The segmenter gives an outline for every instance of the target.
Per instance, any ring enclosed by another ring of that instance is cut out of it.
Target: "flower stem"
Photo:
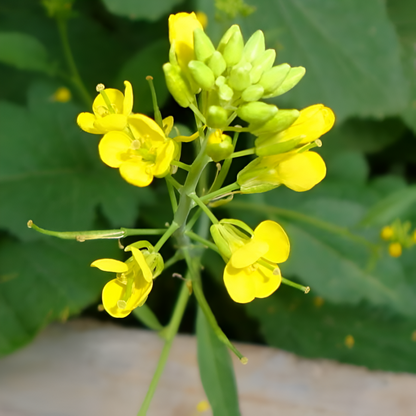
[[[249,155],[255,154],[255,148],[249,148],[251,149],[246,149],[238,152],[234,152],[229,158],[229,159],[246,156]]]
[[[152,399],[157,387],[157,385],[162,374],[167,361],[174,338],[177,332],[185,310],[189,297],[189,291],[186,282],[184,282],[181,288],[179,296],[175,306],[171,320],[165,331],[164,336],[166,340],[159,359],[156,370],[154,374],[148,390],[139,412],[138,411],[138,416],[144,416],[146,415]]]
[[[153,82],[153,77],[151,76],[147,76],[146,79],[148,82],[151,91],[152,101],[154,112],[154,117],[156,122],[161,128],[163,131],[163,122],[162,117],[157,101],[157,97]]]
[[[165,177],[166,184],[167,186],[169,196],[171,203],[173,213],[175,213],[177,209],[178,206],[176,197],[173,185],[172,184],[169,180],[166,179],[168,177]]]
[[[170,237],[179,227],[179,226],[174,220],[169,227],[162,236],[154,247],[155,252],[157,252],[161,249],[164,244]]]
[[[170,164],[178,167],[184,170],[189,171],[190,171],[191,167],[191,165],[186,164],[182,162],[176,160],[172,160]]]
[[[185,234],[193,240],[200,242],[200,243],[214,251],[218,253],[219,253],[219,251],[216,245],[208,240],[191,231],[186,231]]]
[[[200,208],[201,208],[214,224],[216,224],[219,222],[218,220],[208,207],[206,206],[204,202],[202,202],[200,198],[197,196],[195,192],[192,193],[188,195]]]
[[[203,196],[200,199],[201,202],[208,202],[213,199],[220,196],[231,192],[240,188],[240,187],[236,182],[234,183],[222,188]]]

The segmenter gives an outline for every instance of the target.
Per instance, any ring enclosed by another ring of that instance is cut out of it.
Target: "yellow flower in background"
[[[390,256],[397,258],[401,256],[402,254],[402,245],[398,242],[394,242],[389,245],[388,249]]]
[[[132,87],[129,81],[125,81],[125,91],[124,95],[120,90],[108,88],[107,90],[101,83],[97,88],[100,93],[95,99],[93,103],[93,113],[83,112],[78,115],[77,122],[81,129],[89,133],[96,134],[104,134],[110,131],[122,131],[127,127],[128,119],[132,111],[133,103],[133,94]]]
[[[52,97],[52,100],[58,102],[65,103],[71,100],[72,96],[71,91],[66,87],[59,87],[55,92]]]
[[[394,236],[394,232],[393,227],[389,226],[385,226],[381,231],[380,236],[383,240],[388,241]]]
[[[165,137],[165,133],[153,119],[141,114],[135,114],[129,117],[129,126],[132,136],[120,131],[111,131],[104,135],[99,144],[99,153],[102,161],[112,168],[119,168],[121,176],[128,182],[136,186],[143,187],[148,186],[153,180],[153,176],[162,177],[168,175],[170,168],[170,164],[174,157],[177,149],[173,140]]]
[[[169,40],[172,45],[174,42],[174,48],[179,66],[183,71],[188,72],[188,64],[190,61],[195,59],[194,48],[194,42],[193,33],[196,28],[204,29],[194,12],[187,14],[183,12],[169,16]]]
[[[251,239],[243,240],[245,244],[235,250],[232,254],[224,270],[224,283],[229,294],[234,301],[240,303],[246,303],[250,302],[256,298],[264,298],[269,296],[277,290],[281,282],[281,278],[280,271],[276,263],[281,263],[287,260],[290,250],[290,244],[287,235],[283,229],[278,223],[268,220],[259,224],[255,230]]]
[[[102,292],[102,300],[105,310],[112,316],[118,318],[123,318],[130,314],[132,310],[144,304],[153,286],[153,274],[142,252],[138,248],[130,247],[133,255],[125,262],[112,259],[100,259],[95,261],[90,265],[103,271],[116,273],[117,277],[106,284]]]

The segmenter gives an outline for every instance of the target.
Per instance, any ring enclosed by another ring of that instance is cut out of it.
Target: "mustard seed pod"
[[[263,32],[260,30],[258,30],[249,38],[244,47],[243,56],[246,61],[251,63],[265,52],[265,41]]]
[[[264,123],[271,119],[278,112],[278,108],[274,105],[261,102],[251,102],[243,105],[238,108],[237,113],[240,118],[250,123]]]
[[[293,69],[292,67],[284,80],[281,85],[271,92],[262,98],[270,98],[275,97],[281,95],[285,93],[297,85],[304,76],[306,71],[304,67],[294,67]]]
[[[289,64],[286,63],[273,67],[263,73],[258,84],[264,88],[265,94],[269,93],[276,90],[284,81],[288,74],[291,68]]]
[[[192,76],[194,80],[201,88],[201,89],[206,91],[211,89],[214,85],[215,81],[215,76],[211,69],[201,61],[195,61],[189,61],[188,67]]]
[[[300,114],[299,110],[293,109],[280,109],[275,116],[263,124],[259,123],[254,123],[249,126],[251,133],[258,136],[264,134],[274,133],[278,133],[286,129],[292,125],[296,121]]]
[[[236,91],[242,91],[251,85],[250,76],[251,64],[247,63],[240,66],[235,66],[231,71],[228,81],[229,86]]]
[[[194,48],[195,56],[198,61],[205,62],[212,56],[215,51],[215,48],[210,39],[206,34],[202,28],[196,28],[193,33],[194,41]]]
[[[208,108],[207,117],[206,119],[208,127],[220,129],[222,130],[228,126],[228,122],[227,124],[229,114],[227,110],[226,110],[222,107],[214,105],[213,105]]]
[[[226,69],[227,66],[225,61],[221,53],[217,51],[216,50],[208,60],[207,65],[213,72],[216,78],[222,75]]]
[[[276,57],[276,51],[273,49],[268,49],[260,56],[252,62],[252,69],[250,73],[251,84],[256,84],[260,79],[263,73],[273,67]]]
[[[229,40],[225,46],[222,54],[226,62],[228,67],[231,67],[239,63],[243,55],[244,43],[243,37],[239,27],[238,26],[238,30],[234,32]]]
[[[242,93],[241,97],[243,101],[250,102],[257,101],[262,97],[264,93],[264,89],[262,86],[257,84],[258,85],[252,85],[245,89]]]
[[[163,69],[165,76],[167,88],[173,97],[178,103],[181,107],[187,108],[194,98],[191,89],[187,80],[183,75],[181,70],[179,66],[175,66],[169,63],[163,64]]]

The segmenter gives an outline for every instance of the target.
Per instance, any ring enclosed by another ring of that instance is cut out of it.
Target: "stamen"
[[[117,303],[117,307],[120,309],[125,309],[127,305],[127,302],[123,300],[118,300]]]
[[[131,147],[133,150],[137,150],[141,147],[141,143],[140,141],[136,139],[136,140],[133,141],[131,145]]]
[[[99,92],[100,92],[105,89],[105,85],[101,83],[96,86],[96,91]]]
[[[103,98],[105,103],[107,107],[107,109],[110,113],[115,114],[115,109],[114,111],[113,105],[110,100],[106,92],[105,93],[105,88],[104,84],[98,84],[96,87],[97,92],[99,92]]]

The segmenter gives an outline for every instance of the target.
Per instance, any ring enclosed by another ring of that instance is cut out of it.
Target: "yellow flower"
[[[184,12],[169,16],[169,40],[172,45],[174,42],[174,48],[179,66],[183,71],[188,72],[188,64],[190,61],[195,59],[194,48],[194,42],[193,33],[196,28],[204,29],[202,26],[194,12],[189,14]]]
[[[144,304],[152,288],[154,275],[143,254],[137,247],[129,247],[133,255],[125,262],[112,259],[100,259],[95,261],[90,265],[104,271],[117,273],[117,277],[106,284],[102,292],[102,299],[105,310],[112,316],[118,318],[122,318],[130,314],[132,310]]]
[[[314,152],[307,151],[300,153],[288,153],[271,156],[259,157],[247,165],[237,176],[237,183],[240,185],[242,193],[253,193],[266,192],[279,186],[284,185],[293,190],[299,192],[303,192],[309,190],[324,179],[326,175],[326,167],[325,163],[320,155]]]
[[[383,240],[388,241],[394,236],[394,231],[392,227],[390,226],[385,226],[381,231],[380,236]]]
[[[398,242],[394,242],[389,245],[388,249],[390,256],[391,256],[396,258],[401,256],[402,254],[402,245]]]
[[[72,94],[71,96],[71,92],[68,88],[64,87],[59,87],[55,92],[52,97],[52,100],[58,102],[65,103],[71,100]]]
[[[128,182],[136,186],[143,187],[148,186],[153,180],[153,176],[162,177],[168,175],[170,168],[170,164],[173,159],[178,148],[173,140],[165,137],[165,133],[157,124],[153,119],[141,114],[135,114],[129,117],[129,127],[132,135],[119,131],[111,131],[104,135],[99,144],[99,153],[102,161],[112,168],[119,168],[121,176]]]
[[[114,89],[104,89],[101,83],[103,94],[98,94],[93,103],[93,113],[83,112],[78,115],[77,122],[81,129],[89,133],[96,134],[104,134],[110,131],[122,131],[127,127],[128,119],[132,111],[133,103],[133,92],[130,82],[125,81],[125,91],[124,96],[121,91]]]
[[[234,250],[224,270],[224,282],[227,290],[233,300],[239,303],[246,303],[250,302],[256,298],[264,298],[270,296],[280,286],[281,280],[280,270],[276,263],[281,263],[287,260],[290,250],[290,245],[289,240],[284,230],[278,223],[269,220],[260,223],[254,231],[251,239],[241,240],[244,244],[240,247]]]

